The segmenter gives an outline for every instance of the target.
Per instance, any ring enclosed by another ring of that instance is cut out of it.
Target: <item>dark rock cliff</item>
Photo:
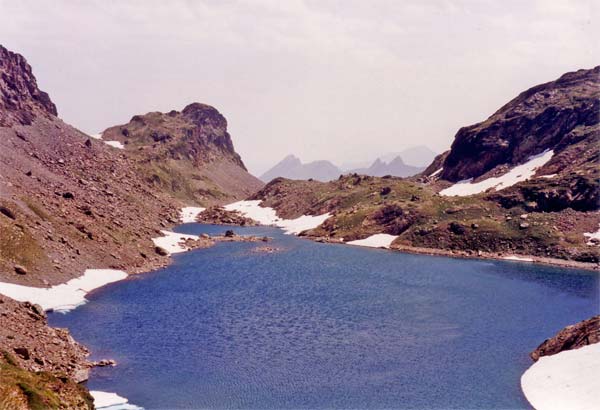
[[[536,86],[524,92],[501,108],[484,122],[459,129],[450,151],[443,164],[441,178],[452,182],[480,176],[502,164],[515,165],[525,162],[527,158],[548,149],[553,149],[557,154],[573,145],[573,138],[586,134],[591,138],[598,138],[598,130],[600,102],[600,66],[590,69],[565,74],[555,81]]]
[[[47,93],[39,90],[36,79],[30,66],[22,55],[12,52],[0,45],[0,127],[8,127],[14,125],[30,125],[35,117],[42,116],[48,117],[57,115],[57,110]]]

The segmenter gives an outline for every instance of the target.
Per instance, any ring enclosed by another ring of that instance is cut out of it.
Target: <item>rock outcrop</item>
[[[92,409],[92,399],[85,388],[76,384],[88,378],[87,349],[75,341],[66,329],[55,329],[48,326],[45,314],[40,307],[29,303],[20,303],[0,295],[0,409],[28,409],[43,408]]]
[[[546,340],[535,349],[530,355],[533,360],[537,361],[540,357],[552,355],[568,350],[576,349],[588,345],[600,342],[600,315],[566,327],[560,331],[554,336]]]
[[[15,125],[30,125],[35,118],[41,116],[49,118],[57,115],[56,107],[50,98],[48,94],[38,89],[36,80],[29,65],[23,56],[12,52],[0,45],[0,127],[9,127]]]
[[[443,164],[441,178],[453,182],[481,176],[499,165],[515,165],[525,162],[529,156],[538,154],[548,149],[554,150],[556,154],[574,145],[577,140],[598,137],[598,130],[600,103],[600,66],[587,70],[581,70],[565,74],[555,81],[536,86],[524,92],[501,108],[486,120],[480,123],[460,129],[456,135],[450,151]]]
[[[248,172],[239,155],[234,149],[231,137],[227,130],[227,120],[213,106],[193,102],[180,111],[171,111],[167,113],[153,112],[143,115],[135,115],[129,123],[109,128],[102,133],[103,140],[118,141],[125,147],[124,154],[133,161],[139,174],[157,189],[188,202],[195,202],[203,205],[222,204],[246,197],[260,188],[263,184]]]

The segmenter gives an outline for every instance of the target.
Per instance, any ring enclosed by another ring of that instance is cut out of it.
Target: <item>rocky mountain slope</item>
[[[235,152],[223,118],[213,107],[193,103],[182,111],[166,114],[152,113],[134,118],[130,124],[106,130],[111,139],[122,141],[124,150],[88,136],[58,118],[56,108],[47,94],[39,90],[31,68],[23,57],[0,46],[0,281],[45,288],[81,276],[86,269],[112,268],[132,273],[144,272],[168,264],[169,257],[158,251],[151,239],[162,235],[160,231],[178,223],[181,205],[227,201],[247,195],[263,184],[247,173],[240,158]],[[0,296],[0,352],[7,352],[0,356],[0,408],[20,409],[57,408],[93,408],[86,389],[78,386],[87,353],[63,331],[49,328],[40,308],[18,303]]]
[[[600,66],[588,70],[581,70],[565,74],[555,81],[536,86],[522,93],[483,122],[460,129],[449,152],[445,153],[422,174],[428,176],[440,169],[437,179],[453,182],[470,179],[476,182],[504,174],[507,169],[526,162],[531,157],[549,151],[553,153],[550,160],[537,170],[537,174],[546,178],[533,178],[508,189],[499,190],[494,198],[508,207],[524,202],[535,203],[538,211],[558,211],[568,208],[589,212],[598,208],[600,161],[598,142],[600,138]]]
[[[191,103],[180,112],[172,111],[167,113],[153,112],[132,117],[129,123],[109,128],[102,133],[103,140],[120,142],[124,148],[124,153],[133,163],[137,173],[156,188],[184,201],[204,205],[221,204],[243,198],[259,189],[263,184],[248,172],[239,155],[235,152],[231,138],[227,130],[227,120],[213,107],[198,103]]]
[[[31,68],[23,57],[0,46],[0,253],[0,281],[42,287],[58,284],[81,275],[88,268],[117,268],[131,273],[145,271],[166,264],[169,258],[157,254],[150,237],[160,236],[159,230],[177,221],[180,203],[157,191],[134,171],[126,156],[105,144],[95,140],[58,119],[56,108],[47,94],[38,89]],[[7,310],[1,317],[0,350],[8,352],[3,359],[0,386],[4,397],[12,397],[6,406],[12,408],[89,408],[90,402],[85,389],[81,390],[73,382],[81,380],[72,369],[84,367],[85,355],[68,353],[77,349],[67,333],[48,328],[40,309],[18,304],[3,297],[0,306]],[[19,399],[24,393],[29,402]],[[21,385],[21,393],[13,388]],[[71,344],[61,345],[60,339]]]
[[[566,74],[556,81],[535,87],[516,98],[483,123],[460,129],[450,151],[441,155],[418,177],[407,179],[347,175],[329,183],[276,179],[252,197],[276,209],[281,217],[291,218],[306,214],[316,215],[330,212],[334,214],[319,227],[302,234],[309,237],[348,241],[365,238],[378,233],[398,236],[391,244],[392,248],[435,253],[500,257],[519,255],[541,261],[560,260],[587,263],[589,267],[597,267],[599,256],[597,243],[593,238],[600,224],[598,209],[598,189],[600,145],[598,106],[600,95],[599,67]],[[496,187],[456,197],[445,193],[444,189],[472,187],[471,183]],[[498,180],[496,185],[487,182]]]
[[[85,388],[75,383],[87,379],[88,368],[86,360],[88,353],[85,348],[73,340],[67,329],[55,329],[48,327],[45,314],[39,307],[26,303],[20,303],[0,295],[0,409],[20,410],[37,409],[76,409],[87,410],[93,408],[91,397]]]

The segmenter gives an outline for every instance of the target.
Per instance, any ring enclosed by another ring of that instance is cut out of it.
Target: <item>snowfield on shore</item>
[[[292,234],[296,235],[305,230],[314,229],[320,225],[332,215],[329,212],[318,216],[308,215],[303,215],[294,219],[285,219],[279,218],[273,208],[260,206],[261,200],[243,200],[231,204],[225,205],[224,208],[229,211],[238,211],[244,216],[252,219],[263,225],[269,225],[282,228],[288,234]]]
[[[584,237],[588,238],[587,242],[585,243],[590,246],[591,246],[595,245],[600,246],[600,226],[599,224],[599,228],[596,232],[584,233]]]
[[[380,248],[389,248],[391,244],[398,236],[387,234],[382,233],[378,234],[374,234],[364,239],[346,242],[347,244],[360,246]]]
[[[439,192],[440,195],[447,196],[465,196],[479,194],[491,188],[499,190],[509,187],[523,181],[527,180],[533,176],[537,170],[548,162],[553,156],[554,152],[551,150],[547,150],[539,154],[529,157],[526,163],[514,167],[504,175],[497,177],[493,177],[474,183],[472,182],[472,178],[458,182],[451,186]]]
[[[143,408],[138,406],[133,405],[128,403],[128,399],[122,397],[115,393],[106,392],[100,391],[96,391],[92,390],[90,393],[94,399],[94,405],[97,410],[143,410]]]
[[[196,222],[196,219],[199,214],[205,210],[205,208],[201,207],[186,207],[182,208],[180,213],[181,221],[184,223],[191,223]]]
[[[0,282],[0,293],[19,301],[28,301],[35,304],[39,304],[44,310],[48,310],[52,309],[60,312],[67,312],[87,302],[85,295],[89,292],[110,283],[124,279],[128,276],[127,273],[121,270],[107,269],[87,269],[82,276],[72,279],[65,283],[46,288],[33,287],[9,283]]]
[[[510,256],[505,256],[501,259],[513,261],[529,262],[533,262],[533,260],[532,258],[524,257],[513,255],[508,255]]]
[[[162,248],[170,254],[185,252],[189,249],[180,243],[188,239],[196,240],[200,237],[196,235],[183,234],[177,233],[170,231],[163,230],[160,232],[164,235],[162,237],[152,238],[153,243],[158,247]]]
[[[564,351],[551,356],[543,356],[522,375],[521,382],[522,389],[526,397],[533,407],[538,410],[589,410],[598,409],[600,404],[600,342],[573,350]]]

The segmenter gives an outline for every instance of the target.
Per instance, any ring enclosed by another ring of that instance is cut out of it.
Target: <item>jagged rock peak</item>
[[[51,117],[57,115],[57,110],[49,95],[38,88],[36,79],[30,66],[22,55],[12,52],[0,45],[0,127],[7,127],[18,125],[30,125],[35,118],[39,116]]]

